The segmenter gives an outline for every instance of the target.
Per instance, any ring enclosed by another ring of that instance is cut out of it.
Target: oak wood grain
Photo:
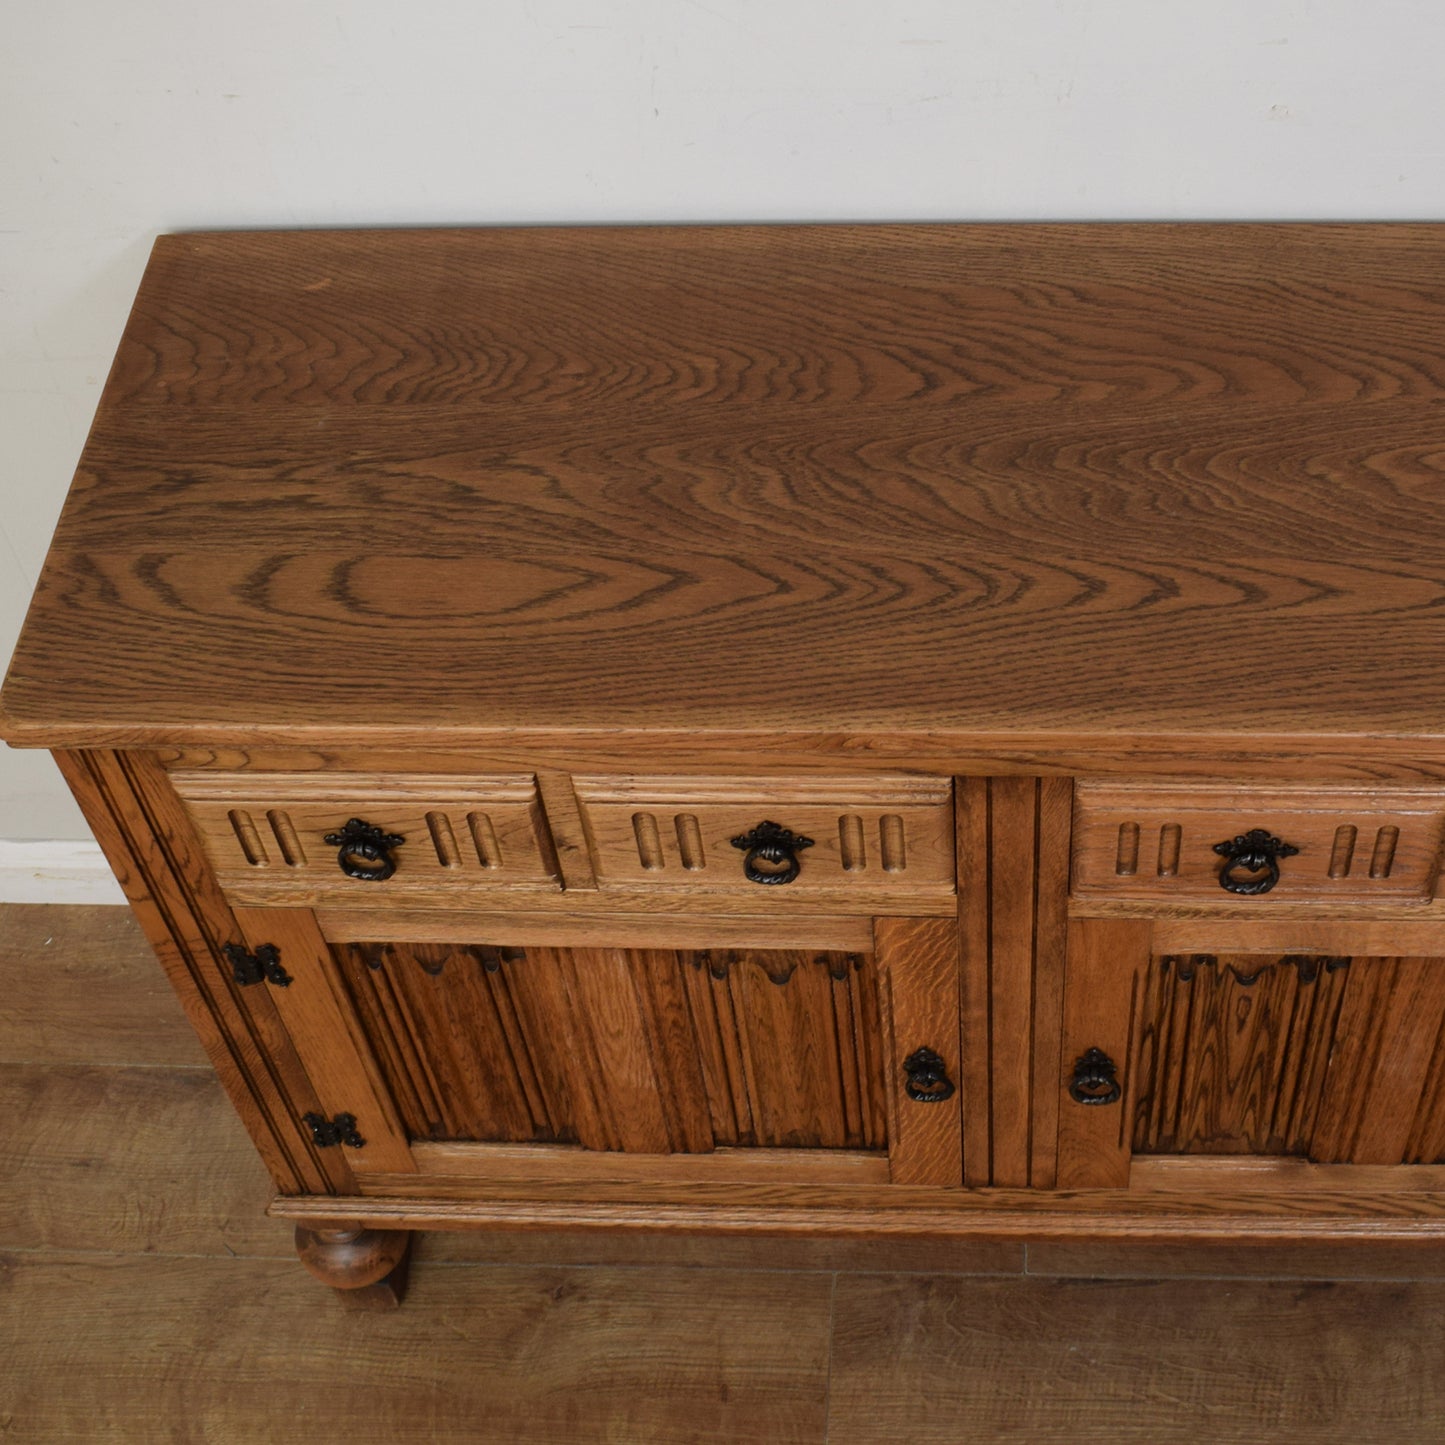
[[[398,908],[319,909],[316,914],[324,935],[333,943],[377,940],[495,945],[549,944],[560,947],[608,944],[619,947],[689,949],[718,948],[792,948],[866,953],[872,945],[872,925],[869,915],[835,916],[806,913],[730,915],[700,912],[651,914],[594,911],[594,899],[563,913]]]
[[[988,965],[990,997],[989,1081],[993,1127],[990,1183],[1001,1186],[1028,1185],[1031,1157],[1033,1041],[1033,1015],[1038,847],[1038,783],[1028,778],[989,779]],[[1061,968],[1062,958],[1050,961]]]
[[[1325,1173],[1299,1173],[1251,1185],[1226,1175],[1200,1174],[1162,1189],[948,1190],[891,1183],[874,1189],[820,1184],[779,1185],[754,1181],[633,1181],[593,1179],[584,1192],[574,1182],[493,1180],[482,1193],[471,1180],[396,1176],[361,1181],[364,1194],[346,1202],[352,1216],[375,1227],[425,1230],[614,1231],[664,1234],[753,1233],[831,1238],[964,1238],[977,1240],[1254,1241],[1424,1243],[1445,1241],[1445,1194],[1438,1169],[1427,1170],[1430,1182],[1401,1181],[1399,1166],[1363,1172],[1350,1166],[1311,1166]],[[275,1217],[300,1221],[335,1218],[337,1205],[332,1196],[278,1196],[269,1208]]]
[[[1437,1089],[1442,1032],[1445,1028],[1445,974],[1439,959],[1371,958],[1352,961],[1340,1008],[1338,1035],[1319,1107],[1319,1123],[1312,1153],[1321,1162],[1344,1160],[1361,1164],[1438,1163],[1441,1122]]]
[[[430,887],[472,903],[498,891],[559,888],[549,835],[532,775],[455,777],[406,774],[246,774],[238,778],[215,772],[168,774],[196,829],[216,877],[231,897],[241,897],[252,878],[263,878],[272,893],[292,896],[295,902],[372,903],[391,897],[401,901]],[[340,834],[349,819],[360,819],[398,841],[388,850],[395,872],[381,879],[351,877],[340,867],[338,845],[325,840]]]
[[[645,775],[619,777],[574,776],[574,786],[592,848],[600,889],[685,889],[705,909],[707,895],[720,890],[758,899],[760,886],[746,876],[743,852],[735,841],[770,819],[809,840],[796,851],[797,876],[785,886],[787,899],[801,899],[820,892],[856,900],[854,907],[871,909],[879,899],[944,899],[952,895],[954,868],[951,783],[944,779],[878,776],[777,779],[656,777]]]
[[[1018,1275],[1023,1272],[1025,1244],[1017,1240],[910,1238],[898,1235],[872,1238],[755,1233],[727,1235],[643,1234],[558,1230],[542,1232],[459,1231],[420,1233],[413,1254],[427,1268],[431,1262],[563,1265],[569,1264],[644,1267],[686,1267],[700,1270],[771,1269],[833,1272],[846,1269]],[[1433,1246],[1416,1244],[1412,1252],[1425,1257]],[[1318,1256],[1326,1258],[1331,1251],[1327,1246]]]
[[[1431,226],[1073,226],[692,227],[535,229],[476,231],[206,234],[160,238],[116,372],[116,397],[153,408],[189,401],[382,404],[394,401],[537,402],[562,410],[599,393],[631,406],[648,397],[684,401],[931,401],[976,396],[1189,401],[1224,398],[1355,400],[1438,395],[1444,385],[1433,321],[1445,309],[1433,270],[1439,234]],[[404,261],[407,308],[395,304],[396,270]]]
[[[1440,704],[1417,660],[1430,651],[1443,590],[1433,562],[1310,562],[1246,552],[1222,564],[1173,553],[1147,565],[1086,556],[974,554],[934,562],[909,555],[659,554],[649,537],[636,558],[594,553],[549,558],[461,555],[344,553],[291,536],[286,554],[125,549],[74,553],[60,532],[6,686],[5,736],[31,745],[219,743],[351,736],[464,744],[541,728],[648,730],[671,759],[695,757],[685,743],[756,726],[775,733],[774,752],[802,733],[939,734],[947,746],[1003,749],[1019,728],[1079,749],[1124,729],[1151,741],[1173,735],[1268,731],[1295,751],[1373,733],[1405,735],[1428,757]],[[358,692],[383,724],[348,724]],[[1151,665],[1122,693],[1115,683],[1144,655]],[[238,670],[251,681],[244,694],[226,684]]]
[[[1432,1237],[1438,1184],[1338,1173],[1292,1191],[1198,1172],[1127,1192],[1139,973],[1154,918],[1243,934],[1241,957],[1264,946],[1238,911],[1099,886],[1088,836],[1064,953],[1069,774],[1100,797],[1105,773],[1154,805],[1305,796],[1315,883],[1350,799],[1352,827],[1400,826],[1394,872],[1314,886],[1313,911],[1266,899],[1271,926],[1364,927],[1381,956],[1324,1084],[1321,1157],[1379,1160],[1445,1158],[1440,995],[1431,902],[1445,771],[1439,651],[1445,230],[1437,227],[807,227],[291,234],[163,238],[147,273],[0,702],[0,730],[20,742],[176,750],[71,754],[66,766],[282,1192],[314,1226],[331,1193],[355,1183],[342,1151],[317,1150],[295,1120],[308,1104],[361,1090],[393,1149],[358,1185],[375,1225]],[[298,911],[354,899],[236,871],[217,884],[195,822],[212,841],[245,829],[228,814],[292,784],[297,816],[346,773],[391,783],[432,832],[440,871],[448,780],[522,778],[537,897],[520,889],[487,915],[486,940],[456,934],[476,900],[419,885],[392,944],[425,972],[488,941],[514,910],[534,932],[520,946],[543,961],[537,985],[427,998],[425,980],[376,980],[371,1001],[340,983],[318,920]],[[748,953],[759,902],[617,878],[618,843],[649,803],[817,802],[843,856],[894,816],[834,809],[831,778],[890,808],[890,787],[935,810],[935,887],[910,901],[840,886],[769,901],[784,924],[760,959],[685,958],[709,915],[732,917],[712,947]],[[415,1170],[407,1136],[575,1140],[592,1150],[888,1147],[890,1184],[716,1174],[436,1179]],[[1244,995],[1232,989],[1164,1076],[1183,1104],[1153,1142],[1304,1144],[1304,1118],[1255,1127],[1282,1099],[1314,1096],[1328,1050],[1276,1047],[1287,1031],[1231,1033]],[[294,994],[234,987],[215,967],[243,915],[288,926],[310,986]],[[923,1133],[899,1096],[903,1036],[938,1047],[963,1092]],[[1070,1106],[1072,1058],[1104,1046],[1123,1066],[1118,1111]],[[877,954],[838,971],[810,953],[875,918]],[[1056,1200],[939,1188],[1061,1184]],[[956,773],[960,892],[955,898],[946,803]],[[484,1101],[487,1069],[515,1063],[512,1095]]]
[[[1379,961],[1317,956],[1193,954],[1155,956],[1145,971],[1133,1043],[1133,1110],[1128,1128],[1134,1153],[1305,1155],[1366,1163],[1387,1161],[1342,1153],[1318,1154],[1316,1126],[1348,987],[1349,969],[1374,969]],[[1348,1095],[1365,1081],[1344,1066],[1338,1088]],[[1389,1162],[1402,1161],[1401,1148]]]
[[[0,909],[0,994],[16,1004],[38,989],[54,1010],[41,1041],[50,1056],[32,1064],[6,1057],[0,1070],[0,1110],[10,1122],[0,1141],[0,1166],[8,1183],[0,1207],[0,1229],[12,1249],[290,1258],[290,1230],[264,1215],[271,1192],[266,1175],[220,1085],[203,1065],[203,1054],[130,911],[117,907],[10,905]],[[781,1269],[893,1268],[1018,1273],[1022,1266],[1022,1245],[968,1240],[813,1240],[795,1237],[698,1237],[531,1236],[455,1234],[426,1236],[422,1257],[428,1262],[566,1263]],[[744,1176],[798,1170],[816,1176],[886,1179],[887,1158],[879,1154],[745,1149]],[[664,1168],[687,1170],[689,1156],[633,1161],[614,1155],[588,1155],[580,1172]],[[547,1162],[531,1152],[513,1160],[513,1172],[534,1173]],[[433,1146],[421,1145],[428,1172],[448,1168]],[[478,1175],[475,1149],[449,1166]],[[134,1067],[122,1067],[140,1036],[146,1043]],[[491,1153],[489,1167],[506,1172]]]
[[[198,235],[158,241],[3,696],[5,735],[32,745],[552,746],[566,728],[575,753],[613,748],[618,730],[646,730],[652,757],[692,765],[732,748],[761,762],[860,747],[902,766],[1033,755],[1033,771],[1120,761],[1120,736],[1196,767],[1260,768],[1261,750],[1309,775],[1440,773],[1445,751],[1436,649],[1439,576],[1441,230],[1428,226],[1181,226],[655,228]]]
[[[1424,919],[1416,911],[1416,921],[1379,920],[1373,910],[1355,920],[1306,918],[1198,919],[1155,919],[1151,932],[1152,946],[1158,954],[1209,952],[1252,952],[1286,954],[1326,954],[1386,957],[1411,955],[1445,957],[1445,917]]]
[[[1317,739],[1280,745],[1275,738],[1218,732],[1182,738],[1141,737],[1108,743],[1017,732],[1002,750],[996,737],[964,747],[956,736],[875,732],[866,741],[835,732],[794,733],[782,738],[767,730],[743,729],[720,738],[698,737],[690,750],[694,765],[710,773],[731,768],[796,776],[803,770],[836,771],[841,764],[861,774],[921,766],[941,776],[1072,776],[1082,774],[1138,776],[1142,771],[1172,779],[1319,779],[1323,777],[1390,782],[1438,782],[1445,774],[1445,760],[1427,757],[1416,738],[1387,736],[1332,743]],[[636,762],[635,746],[623,734],[600,730],[517,733],[483,746],[460,747],[420,729],[389,734],[387,743],[369,748],[333,747],[318,739],[306,746],[279,742],[262,728],[247,744],[159,746],[154,753],[166,768],[278,771],[334,768],[345,771],[503,771],[539,765],[577,771],[624,771]]]
[[[1049,1188],[1056,1184],[1059,1094],[1054,1084],[1063,1025],[1068,920],[1067,901],[1070,873],[1070,828],[1073,788],[1066,780],[1044,778],[1038,779],[1035,872],[1031,942],[1032,984],[1030,1022],[1033,1049],[1031,1062],[1029,1183],[1036,1188]]]
[[[973,1146],[964,1139],[959,1081],[962,1075],[958,1043],[959,991],[958,949],[954,925],[948,920],[900,920],[880,918],[875,923],[876,952],[885,982],[880,998],[883,1008],[883,1066],[886,1078],[891,1179],[898,1184],[956,1186],[962,1184],[966,1149]],[[942,1059],[946,1079],[952,1086],[947,1097],[919,1099],[910,1096],[906,1062],[918,1049],[928,1049]]]
[[[705,889],[614,886],[585,892],[585,913],[597,918],[614,911],[620,922],[651,911],[660,920],[669,913],[686,926],[700,917],[729,915],[756,920],[764,903],[772,916],[798,924],[810,912],[833,917],[853,911],[863,920],[871,916],[952,916],[957,909],[950,888],[857,890],[845,882],[835,886],[822,884],[802,890],[770,889],[765,901],[760,887]],[[530,888],[469,890],[444,880],[436,885],[411,883],[397,893],[407,907],[426,911],[454,909],[459,920],[471,916],[471,908],[485,905],[487,915],[502,917],[513,911],[538,917],[551,914],[564,928],[577,911],[578,896],[558,890]],[[308,907],[345,912],[358,902],[379,901],[385,885],[360,884],[350,887],[338,871],[335,883],[308,885],[294,879],[273,879],[261,869],[247,875],[232,874],[225,894],[232,904],[245,907]]]
[[[1445,801],[1439,791],[1348,787],[1282,789],[1244,786],[1149,786],[1083,781],[1075,789],[1073,889],[1077,896],[1158,898],[1162,900],[1209,901],[1230,896],[1219,881],[1227,863],[1214,847],[1257,827],[1281,839],[1296,851],[1278,860],[1279,882],[1252,901],[1262,914],[1284,902],[1306,899],[1334,902],[1428,899],[1435,888]],[[1128,859],[1122,857],[1121,833],[1133,829]],[[1382,833],[1389,836],[1388,848],[1382,848]]]
[[[1059,1099],[1056,1183],[1061,1187],[1121,1187],[1129,1180],[1132,1106],[1138,1082],[1130,1063],[1134,1056],[1133,1032],[1140,978],[1149,957],[1149,926],[1143,922],[1117,920],[1071,921],[1068,926],[1062,1036],[1056,1088]],[[1113,1102],[1093,1103],[1072,1098],[1070,1090],[1079,1060],[1096,1048],[1115,1064],[1118,1095]]]
[[[516,947],[446,943],[374,941],[336,947],[334,963],[364,1040],[358,1052],[374,1058],[410,1141],[456,1141],[456,1154],[415,1154],[423,1172],[439,1159],[465,1160],[469,1144],[581,1144],[590,1149],[653,1157],[724,1150],[884,1150],[887,1144],[877,969],[867,954],[773,948],[694,950]],[[361,1092],[357,1065],[328,1065],[342,1031],[310,1028],[324,1054],[316,1069],[339,1092],[344,1073]],[[536,1169],[561,1166],[585,1181],[591,1165],[574,1150],[537,1158]],[[472,1173],[484,1179],[496,1149],[473,1149]],[[276,913],[243,914],[248,926],[271,926]],[[598,1167],[627,1174],[630,1167],[615,1159]]]
[[[1053,1185],[1058,1115],[1056,1074],[1063,1001],[1070,849],[1071,784],[1067,779],[1012,776],[957,779],[958,893],[966,1136],[973,1142],[964,1160],[968,1185]]]
[[[704,1153],[629,1154],[562,1147],[422,1143],[415,1146],[420,1172],[475,1181],[480,1196],[489,1180],[564,1180],[584,1185],[592,1181],[789,1182],[879,1185],[889,1181],[888,1160],[881,1152],[857,1150],[725,1147]]]
[[[537,790],[542,800],[542,813],[552,853],[556,860],[556,871],[567,892],[596,890],[597,881],[587,841],[587,837],[570,776],[562,772],[543,769],[536,773]]]
[[[1361,937],[1387,937],[1393,924],[1407,925],[1402,937],[1425,940],[1437,937],[1440,924],[1445,921],[1445,908],[1440,901],[1423,899],[1412,903],[1334,903],[1326,901],[1280,900],[1263,913],[1254,898],[1226,902],[1222,889],[1219,902],[1170,903],[1152,900],[1087,898],[1069,900],[1069,919],[1127,919],[1164,921],[1174,939],[1204,939],[1216,925],[1224,925],[1220,937],[1244,938],[1243,925],[1259,929],[1261,938],[1287,937],[1292,931],[1283,924],[1323,925],[1318,936],[1327,938],[1333,928],[1341,935],[1359,928]]]
[[[404,1172],[414,1168],[402,1124],[359,1018],[312,914],[302,909],[238,910],[235,918],[248,946],[254,950],[269,944],[278,949],[282,967],[293,981],[285,987],[264,986],[305,1068],[318,1097],[318,1113],[328,1121],[340,1114],[351,1114],[365,1146],[347,1149],[341,1156],[353,1171],[378,1170]],[[339,1154],[343,1145],[331,1145],[331,1152]]]
[[[961,1064],[961,1117],[967,1145],[963,1161],[965,1186],[987,1186],[992,1181],[993,1120],[992,1093],[992,1003],[991,932],[988,902],[991,886],[991,831],[989,823],[990,777],[959,777],[955,783],[955,828],[958,881],[959,1024]]]
[[[1398,527],[1436,479],[1436,459],[1405,438],[1431,436],[1430,402],[1383,400],[1351,408],[1348,432],[1334,403],[1226,401],[1085,406],[978,398],[964,407],[921,398],[914,405],[811,402],[770,411],[684,406],[573,409],[565,433],[554,416],[520,404],[491,412],[483,429],[466,408],[447,404],[307,409],[278,403],[247,406],[256,428],[249,437],[234,428],[236,407],[175,405],[163,413],[102,410],[78,482],[88,493],[70,536],[91,547],[136,524],[143,480],[183,491],[196,524],[256,544],[298,506],[317,513],[338,546],[369,548],[386,539],[422,551],[480,514],[534,554],[547,555],[635,543],[638,495],[653,509],[660,544],[690,553],[727,553],[742,543],[819,540],[845,552],[866,552],[888,537],[927,557],[947,557],[967,542],[996,553],[1024,552],[1031,543],[1064,553],[1108,516],[1117,529],[1117,556],[1141,560],[1164,525],[1187,531],[1201,558],[1228,562],[1241,533],[1338,561],[1398,539]],[[196,526],[174,513],[155,518],[157,544],[192,540]],[[648,487],[663,463],[671,471],[671,488]],[[354,443],[341,451],[332,433],[342,423]],[[1426,537],[1417,556],[1438,555],[1439,543]],[[278,476],[267,466],[284,452],[288,467]],[[759,425],[739,432],[737,416]]]

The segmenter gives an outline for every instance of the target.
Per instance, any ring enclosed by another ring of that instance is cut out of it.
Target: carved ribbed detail
[[[876,972],[870,957],[833,953],[720,950],[680,954],[689,1007],[716,1143],[780,1147],[883,1148],[886,1144]]]
[[[1140,830],[1137,822],[1127,821],[1119,825],[1115,867],[1115,875],[1121,877],[1132,877],[1138,872],[1138,863]]]
[[[706,854],[697,817],[691,813],[680,813],[674,819],[674,827],[682,866],[689,871],[702,871],[706,865]]]
[[[1393,826],[1384,826],[1377,830],[1375,844],[1372,854],[1369,874],[1372,879],[1386,878],[1390,876],[1400,836],[1400,828]]]
[[[883,1149],[887,1143],[877,974],[871,955],[809,951],[564,950],[369,943],[336,947],[337,961],[410,1138],[486,1142],[578,1142],[591,1149],[704,1153],[720,1146]]]
[[[425,814],[425,819],[438,863],[445,868],[453,869],[461,866],[461,859],[456,837],[450,821],[446,814],[438,811],[430,811]]]
[[[479,863],[486,869],[500,869],[503,865],[503,856],[498,836],[491,817],[488,813],[474,811],[467,814],[467,825]]]
[[[1351,824],[1341,824],[1336,829],[1327,872],[1330,879],[1335,880],[1348,877],[1351,869],[1358,835],[1358,828]]]
[[[1274,894],[1274,900],[1369,901],[1391,899],[1426,901],[1433,893],[1445,830],[1445,800],[1438,791],[1396,785],[1310,784],[1284,785],[1147,784],[1093,777],[1077,783],[1071,887],[1075,897],[1159,899],[1174,902],[1219,902],[1225,892],[1246,898]]]
[[[665,865],[658,825],[656,817],[651,812],[636,812],[632,818],[632,823],[640,866],[649,871],[659,870]]]
[[[1309,1155],[1339,1019],[1350,960],[1336,957],[1193,954],[1155,958],[1148,969],[1136,1029],[1135,1093],[1133,1146],[1136,1153]]]
[[[391,867],[371,859],[375,874],[363,880],[373,901],[443,888],[458,895],[511,887],[558,888],[557,861],[532,774],[460,775],[393,773],[240,773],[181,769],[170,775],[222,886],[238,904],[313,906],[357,897],[358,876],[337,852],[353,818],[393,840],[385,849]]]
[[[242,857],[247,865],[254,867],[267,867],[271,861],[250,812],[242,809],[232,809],[227,815]]]
[[[901,816],[894,814],[885,814],[879,821],[879,834],[880,854],[884,871],[890,873],[902,873],[907,868],[907,853],[904,822]]]
[[[283,862],[289,867],[304,867],[308,861],[296,830],[288,813],[280,809],[272,809],[267,812],[266,817],[279,849]]]
[[[1156,871],[1159,878],[1172,878],[1178,874],[1183,834],[1181,825],[1171,822],[1160,826]]]

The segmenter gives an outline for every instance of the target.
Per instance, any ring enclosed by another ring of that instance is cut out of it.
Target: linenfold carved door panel
[[[1059,1185],[1106,1188],[1128,1183],[1130,1159],[1145,1156],[1278,1156],[1324,1163],[1384,1164],[1445,1162],[1445,1074],[1440,1047],[1445,1026],[1445,958],[1357,955],[1342,951],[1264,952],[1169,950],[1157,946],[1149,921],[1088,919],[1070,925],[1060,1077]]]
[[[324,1122],[350,1117],[364,1143],[348,1156],[359,1177],[444,1170],[453,1177],[496,1156],[487,1146],[531,1146],[580,1155],[725,1156],[728,1169],[789,1163],[806,1171],[811,1157],[828,1176],[956,1185],[962,1183],[956,948],[950,919],[879,919],[874,950],[545,948],[385,941],[328,941],[307,910],[239,909],[236,914],[251,947],[277,946],[292,983],[270,990],[324,1104]]]

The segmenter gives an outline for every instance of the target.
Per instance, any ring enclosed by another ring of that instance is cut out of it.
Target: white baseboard
[[[32,841],[0,840],[0,903],[95,904],[125,904],[125,898],[98,845],[89,841]]]

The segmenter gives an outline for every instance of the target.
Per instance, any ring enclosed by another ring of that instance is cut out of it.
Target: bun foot
[[[399,1307],[405,1294],[412,1232],[360,1228],[310,1229],[299,1225],[294,1233],[299,1260],[312,1276],[334,1289],[345,1309],[361,1311],[391,1310]]]

